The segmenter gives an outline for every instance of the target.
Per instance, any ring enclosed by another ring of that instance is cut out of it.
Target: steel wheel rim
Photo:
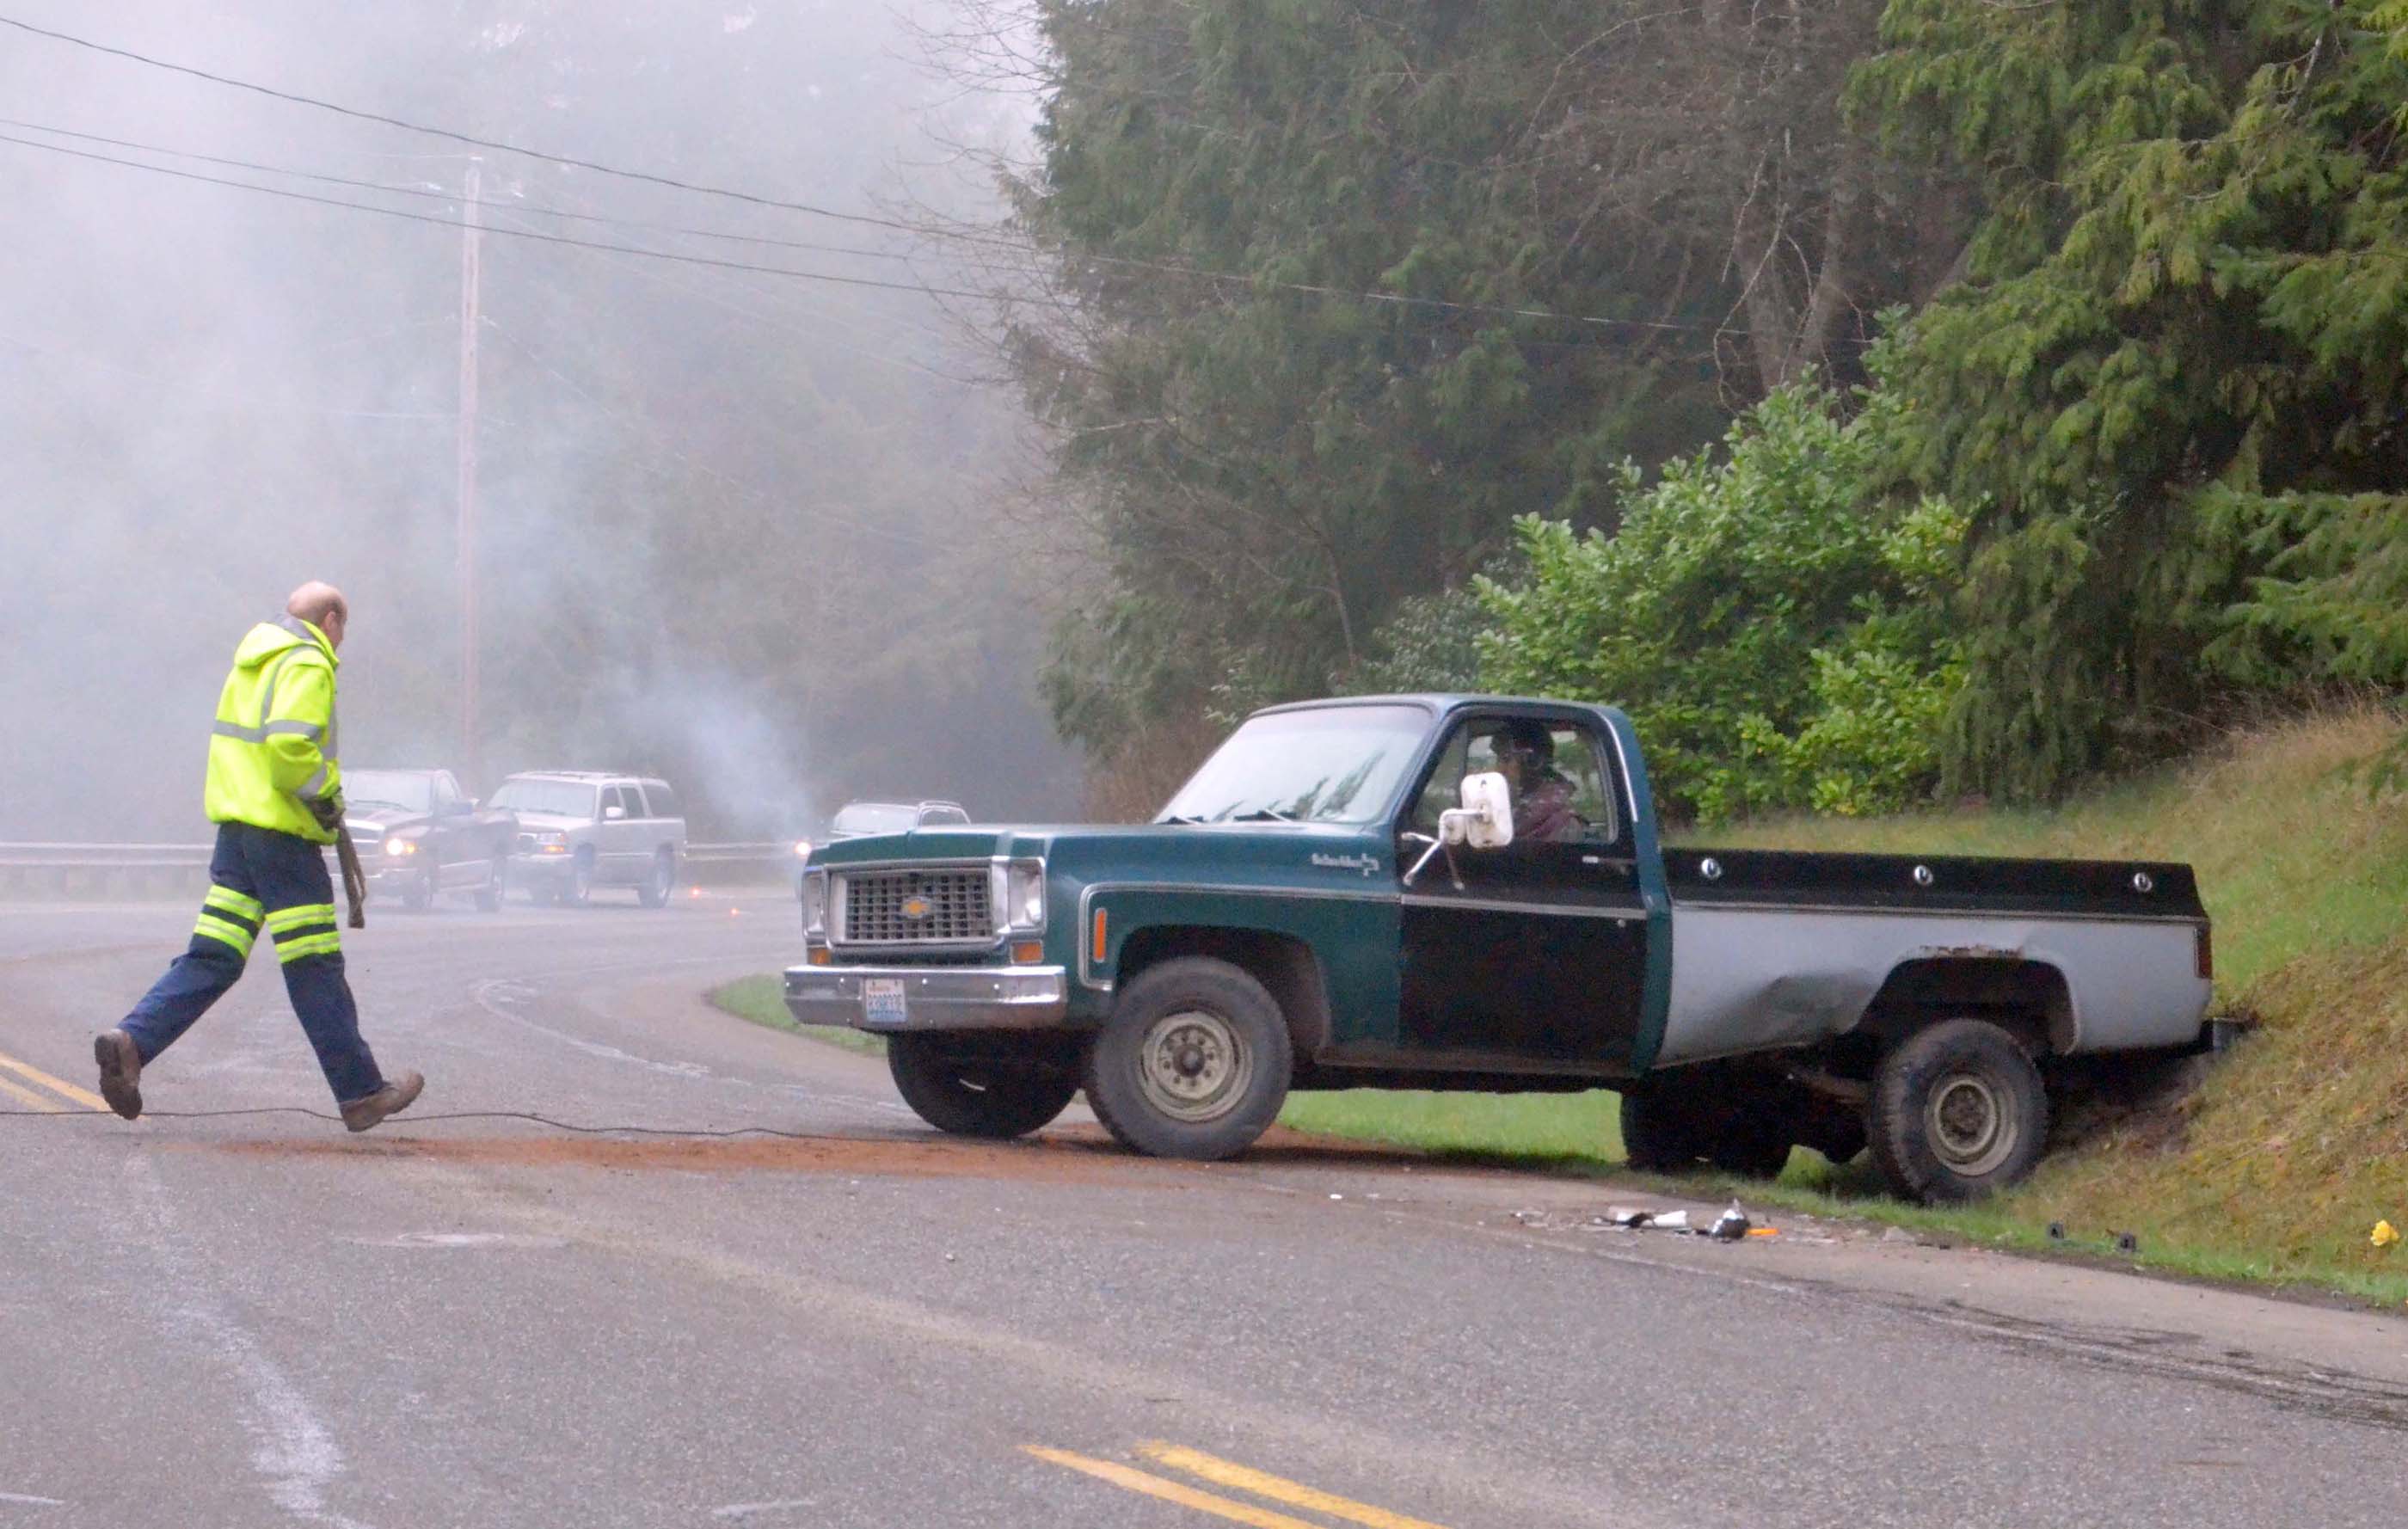
[[[1227,1114],[1249,1091],[1254,1069],[1254,1058],[1226,1018],[1206,1010],[1195,1009],[1166,1015],[1150,1024],[1140,1045],[1137,1080],[1149,1106],[1171,1120],[1193,1123],[1211,1122]]]
[[[1925,1111],[1927,1137],[1942,1162],[1957,1174],[1974,1178],[1994,1171],[2012,1156],[2020,1138],[2020,1125],[2012,1107],[1990,1079],[1968,1072],[1947,1075],[1930,1091]]]

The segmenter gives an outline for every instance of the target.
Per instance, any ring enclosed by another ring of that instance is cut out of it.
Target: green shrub
[[[1811,382],[1780,390],[1733,425],[1722,458],[1704,452],[1672,462],[1651,487],[1628,463],[1620,471],[1621,522],[1611,535],[1531,517],[1518,523],[1526,573],[1519,579],[1481,579],[1477,592],[1493,625],[1479,640],[1484,679],[1494,689],[1613,703],[1628,708],[1647,740],[1659,798],[1666,810],[1712,822],[1782,807],[1865,814],[1896,807],[1928,791],[1936,775],[1938,727],[1962,675],[1945,608],[1966,518],[1944,500],[1899,503],[1877,492],[1885,465],[1884,437],[1903,407],[1874,393],[1856,418],[1844,419],[1838,395]]]

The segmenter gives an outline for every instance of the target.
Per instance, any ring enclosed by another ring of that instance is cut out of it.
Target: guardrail
[[[0,901],[97,901],[198,897],[205,889],[211,846],[203,844],[68,843],[0,843]],[[801,864],[791,841],[691,844],[684,853],[684,882],[712,887],[791,886]]]

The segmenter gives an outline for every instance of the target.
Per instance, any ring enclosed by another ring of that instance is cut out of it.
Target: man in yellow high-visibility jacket
[[[274,937],[289,995],[351,1131],[366,1130],[416,1100],[424,1081],[415,1071],[386,1080],[358,1030],[356,1007],[346,978],[324,848],[336,841],[343,811],[336,720],[336,655],[348,625],[348,603],[333,586],[314,581],[293,593],[284,618],[254,626],[242,641],[221,695],[209,751],[204,803],[219,832],[210,867],[211,884],[189,948],[119,1026],[95,1037],[101,1093],[128,1121],[141,1115],[140,1073],[237,981],[262,928]]]

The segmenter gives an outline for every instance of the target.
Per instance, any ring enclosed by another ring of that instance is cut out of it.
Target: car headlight
[[[796,842],[795,846],[795,852],[797,858],[807,862],[814,848],[810,840],[804,839]]]
[[[560,831],[537,831],[527,836],[533,844],[543,852],[557,853],[566,848],[566,835]]]
[[[824,937],[826,934],[826,920],[829,886],[829,875],[824,868],[807,871],[803,879],[801,893],[804,930],[807,936]]]
[[[398,836],[392,836],[385,839],[383,846],[384,852],[390,856],[400,857],[415,854],[417,847],[413,841]]]
[[[1007,932],[1033,932],[1044,927],[1046,912],[1046,869],[1041,860],[1012,861],[1006,866],[1003,906]]]

